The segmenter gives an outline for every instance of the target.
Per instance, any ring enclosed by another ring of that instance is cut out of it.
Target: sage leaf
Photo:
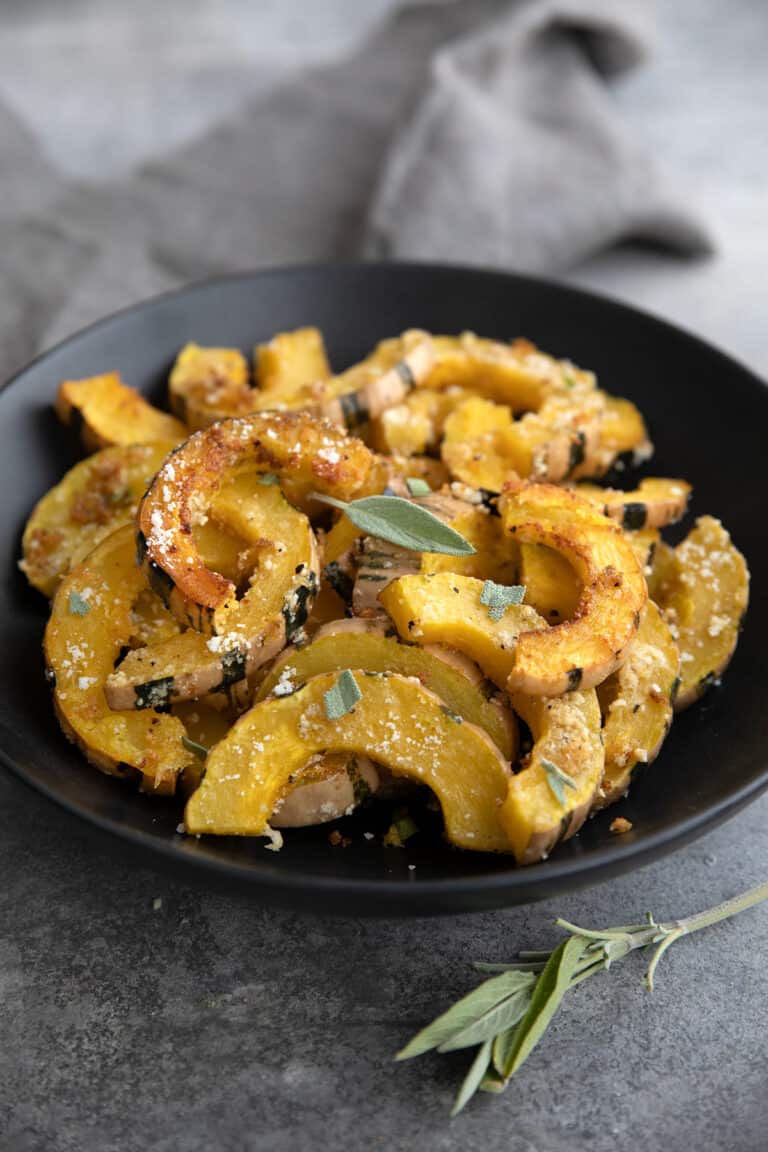
[[[505,586],[489,580],[485,580],[480,595],[480,603],[488,608],[488,614],[491,619],[497,622],[501,619],[509,606],[522,604],[526,589],[525,586],[519,585]]]
[[[89,613],[91,609],[90,604],[78,592],[73,590],[69,593],[68,603],[69,613],[83,617]]]
[[[479,1050],[456,1097],[450,1115],[454,1117],[458,1115],[476,1092],[489,1066],[492,1053],[492,1040],[487,1040]]]
[[[184,747],[204,762],[207,757],[209,750],[202,745],[193,740],[185,734],[183,734],[181,739]]]
[[[356,682],[352,673],[349,669],[345,669],[334,686],[324,693],[324,706],[327,719],[331,721],[340,719],[354,708],[355,704],[361,699],[362,694]]]
[[[374,536],[408,550],[463,556],[474,554],[475,548],[459,533],[426,509],[402,497],[382,495],[366,497],[347,503],[329,496],[313,493],[313,498],[343,510],[355,526],[368,535]]]
[[[279,478],[277,474],[273,472],[265,472],[259,476],[258,483],[263,486],[273,486],[279,484]]]
[[[572,936],[561,943],[553,952],[544,970],[538,978],[527,1012],[513,1032],[501,1034],[493,1044],[493,1062],[497,1072],[506,1082],[525,1061],[544,1034],[570,985],[572,978],[582,959],[587,941],[582,937]]]
[[[421,497],[429,495],[432,490],[429,485],[424,479],[416,477],[407,477],[406,484],[410,495],[414,497]]]
[[[530,980],[528,986],[519,990],[495,1006],[466,1028],[450,1037],[439,1046],[438,1051],[442,1053],[476,1045],[493,1038],[502,1030],[510,1029],[520,1021],[528,1009],[536,977],[529,973]]]
[[[565,786],[576,790],[578,786],[575,780],[556,765],[547,759],[542,759],[541,764],[545,772],[548,786],[558,802],[564,808],[566,803]]]
[[[464,996],[414,1036],[395,1056],[395,1060],[408,1060],[443,1044],[451,1036],[463,1031],[501,1001],[529,985],[528,973],[514,972],[504,972],[499,976],[495,976],[490,980],[486,980]]]

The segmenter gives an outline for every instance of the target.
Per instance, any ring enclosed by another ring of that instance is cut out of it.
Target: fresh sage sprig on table
[[[441,1053],[480,1045],[477,1054],[456,1097],[451,1115],[458,1115],[477,1090],[500,1093],[541,1040],[568,990],[639,949],[654,949],[644,982],[650,992],[659,960],[673,942],[734,915],[768,899],[768,881],[710,909],[684,919],[658,923],[649,912],[645,923],[591,931],[559,918],[555,923],[570,934],[552,951],[519,952],[517,961],[510,964],[475,964],[478,970],[494,974],[411,1039],[395,1058],[401,1061],[435,1049]]]
[[[347,502],[319,493],[311,493],[312,498],[342,510],[356,527],[367,534],[387,541],[407,550],[463,556],[474,554],[475,548],[462,535],[425,508],[399,496],[376,495]]]

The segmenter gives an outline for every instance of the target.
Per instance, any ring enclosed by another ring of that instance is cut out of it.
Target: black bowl
[[[760,679],[760,636],[765,637],[768,554],[759,507],[765,488],[762,468],[768,394],[759,380],[723,354],[683,331],[620,304],[569,287],[516,276],[449,267],[400,264],[290,268],[224,278],[160,297],[99,322],[40,357],[0,393],[0,473],[5,515],[0,661],[4,689],[0,706],[0,758],[34,788],[108,833],[115,852],[138,846],[171,865],[249,890],[257,899],[329,911],[420,914],[487,908],[526,902],[613,876],[680,846],[737,811],[767,786],[768,713]],[[693,513],[721,516],[748,560],[753,575],[753,599],[739,648],[721,687],[676,720],[660,758],[635,781],[628,800],[596,818],[544,863],[520,870],[507,858],[456,852],[425,830],[399,851],[362,836],[377,817],[360,813],[346,822],[353,842],[346,850],[329,846],[327,828],[288,832],[282,853],[266,852],[263,840],[186,839],[176,834],[179,805],[142,796],[127,785],[99,774],[65,741],[54,719],[39,651],[47,608],[17,570],[21,530],[34,502],[74,461],[71,442],[53,415],[51,404],[59,381],[119,369],[126,380],[162,403],[169,366],[185,341],[250,348],[279,330],[312,324],[323,329],[334,365],[343,366],[359,358],[380,338],[413,326],[450,334],[466,329],[502,339],[524,334],[547,350],[596,370],[604,387],[639,403],[656,444],[655,474],[687,477],[694,485]],[[618,812],[633,821],[631,834],[611,836],[608,825]]]

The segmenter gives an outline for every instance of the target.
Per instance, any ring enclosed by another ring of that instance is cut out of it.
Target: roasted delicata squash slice
[[[589,461],[598,446],[602,400],[596,391],[584,393],[580,399],[570,396],[551,396],[537,412],[513,419],[511,408],[476,397],[463,401],[446,420],[441,455],[452,476],[466,484],[499,493],[509,479],[534,478],[553,481],[562,480]]]
[[[179,780],[179,791],[186,797],[199,786],[204,772],[205,761],[209,752],[230,730],[238,714],[220,696],[207,699],[181,702],[173,705],[169,712],[180,720],[186,731],[185,748],[192,755]]]
[[[640,530],[648,528],[658,528],[675,522],[685,516],[691,491],[691,485],[681,479],[647,478],[641,481],[636,490],[629,492],[582,483],[575,488],[579,495],[589,500],[602,510],[605,515],[618,521],[625,530]]]
[[[369,432],[369,441],[376,450],[382,453],[405,457],[417,456],[438,447],[443,435],[445,420],[460,403],[472,395],[465,389],[452,387],[440,392],[422,388],[412,392],[400,403],[387,408],[372,422]]]
[[[297,403],[311,399],[311,386],[329,380],[331,373],[322,333],[314,326],[276,334],[269,342],[256,346],[254,372],[259,394],[259,406],[292,407]]]
[[[627,792],[636,765],[652,762],[658,754],[672,722],[674,698],[679,684],[680,658],[675,640],[657,605],[650,600],[643,609],[638,633],[621,667],[599,686],[597,691],[604,720],[603,736],[605,753],[605,770],[601,786],[594,803],[594,808],[602,808],[620,799]]]
[[[76,428],[87,452],[114,445],[144,444],[166,440],[177,444],[187,436],[187,429],[178,419],[155,408],[136,390],[124,384],[117,372],[75,381],[65,381],[60,385],[55,405],[57,415],[64,424]]]
[[[172,440],[153,444],[110,447],[102,450],[75,465],[36,505],[25,528],[22,545],[23,555],[20,567],[31,584],[47,596],[52,596],[64,575],[83,560],[93,547],[118,527],[130,521],[150,481],[174,445]]]
[[[214,498],[225,480],[231,480],[240,472],[249,471],[269,482],[277,480],[290,503],[301,505],[314,490],[342,499],[351,499],[366,480],[374,457],[366,446],[324,422],[299,413],[267,413],[221,422],[191,436],[167,461],[154,480],[139,508],[137,539],[139,551],[148,570],[151,584],[181,621],[208,633],[221,634],[229,631],[229,619],[237,609],[237,590],[233,582],[203,563],[191,530],[208,516]]]
[[[681,662],[681,682],[675,704],[677,709],[685,708],[701,696],[723,673],[735,650],[743,617],[747,609],[749,594],[749,573],[744,558],[731,542],[730,535],[716,518],[700,517],[686,539],[661,561],[665,569],[656,589],[658,601],[677,641]]]
[[[674,580],[677,568],[677,563],[674,547],[670,545],[660,538],[655,545],[652,556],[646,570],[649,597],[662,607],[662,590],[667,583]]]
[[[269,835],[269,820],[278,803],[298,781],[302,769],[317,752],[368,754],[392,773],[430,787],[441,805],[447,839],[458,847],[484,851],[506,851],[509,844],[498,817],[506,795],[510,772],[508,762],[483,730],[462,719],[416,680],[393,674],[369,675],[352,671],[361,697],[352,709],[337,719],[327,719],[324,696],[336,686],[337,673],[316,676],[294,694],[257,704],[239,720],[208,757],[202,785],[188,800],[185,811],[185,827],[190,834]]]
[[[561,697],[550,699],[515,693],[511,698],[513,708],[529,727],[534,742],[521,771],[511,777],[506,798],[501,810],[501,818],[518,864],[529,864],[546,858],[556,843],[569,838],[577,832],[588,815],[603,775],[604,757],[600,726],[602,720],[595,690],[578,690]]]
[[[641,610],[648,597],[643,572],[634,551],[616,522],[573,492],[550,485],[523,484],[509,487],[499,504],[505,529],[519,545],[533,543],[551,547],[569,561],[582,585],[582,592],[573,617],[549,629],[521,633],[514,650],[507,687],[511,691],[521,691],[536,695],[554,696],[570,690],[597,686],[618,667],[639,626]]]
[[[519,339],[508,344],[479,337],[469,331],[457,336],[433,336],[435,364],[422,386],[434,389],[444,389],[451,386],[467,388],[482,397],[508,406],[515,412],[538,411],[549,396],[557,392],[585,391],[594,389],[594,374],[581,370],[567,360],[557,360],[539,350],[527,340]]]
[[[649,577],[652,567],[656,550],[662,541],[659,529],[655,528],[644,528],[636,531],[627,531],[626,536],[647,578]]]
[[[484,581],[448,572],[432,574],[405,576],[390,584],[380,595],[380,600],[403,639],[421,644],[442,644],[456,649],[473,659],[493,682],[503,688],[506,684],[513,668],[519,635],[546,628],[546,623],[533,608],[526,605],[510,605],[500,620],[493,620],[480,599]]]
[[[525,587],[525,602],[535,609],[549,624],[558,624],[573,617],[576,611],[582,591],[582,585],[573,567],[563,555],[546,545],[532,544],[520,544],[519,583]]]
[[[477,665],[458,652],[437,645],[425,648],[416,644],[399,642],[390,622],[378,620],[340,620],[326,625],[317,632],[309,645],[287,649],[277,658],[260,686],[255,698],[257,703],[273,694],[279,696],[290,694],[317,675],[352,667],[374,673],[391,671],[403,676],[415,678],[441,698],[445,705],[464,719],[486,731],[508,760],[514,759],[516,747],[516,729],[509,709],[482,677]]]
[[[182,741],[186,731],[179,719],[153,710],[120,712],[109,709],[103,687],[133,629],[131,610],[145,585],[145,577],[136,564],[133,531],[127,524],[99,543],[89,556],[63,579],[54,599],[44,641],[47,676],[52,686],[57,717],[67,737],[79,746],[89,761],[104,772],[118,776],[140,776],[144,790],[173,793],[178,776],[192,760]]]
[[[327,398],[314,410],[338,426],[353,431],[381,416],[386,410],[401,403],[415,387],[425,379],[432,367],[434,360],[432,341],[429,334],[413,329],[394,339],[383,341],[366,360],[333,379],[327,390]]]
[[[305,409],[312,414],[326,418],[339,427],[355,430],[380,416],[386,409],[401,402],[430,369],[433,361],[431,339],[427,333],[413,329],[398,337],[381,342],[365,360],[336,376],[330,376],[328,369],[321,373],[320,364],[307,347],[298,349],[301,332],[283,334],[270,344],[257,349],[256,377],[261,387],[258,400],[259,409]],[[292,338],[295,346],[289,349],[287,343]],[[277,342],[283,342],[277,350],[272,347]],[[315,330],[301,330],[308,334]]]
[[[236,477],[231,483],[233,490],[221,492],[214,506],[218,517],[224,520],[248,542],[252,566],[246,590],[228,615],[228,631],[209,637],[192,629],[150,646],[129,652],[107,681],[107,699],[114,708],[143,708],[198,697],[214,691],[226,692],[239,683],[249,681],[255,671],[301,634],[319,585],[319,564],[313,532],[305,515],[287,503],[277,486],[259,486],[256,477]],[[252,481],[252,491],[247,491],[246,480]]]
[[[602,417],[600,435],[600,446],[598,450],[594,475],[601,475],[610,468],[617,459],[629,456],[633,467],[647,460],[653,455],[653,448],[642,415],[632,402],[624,398],[602,393],[605,405]]]
[[[434,553],[422,553],[421,558],[421,572],[428,573],[447,571],[473,577],[482,581],[491,580],[499,584],[510,585],[517,583],[519,563],[519,552],[505,535],[500,518],[484,505],[472,505],[456,499],[442,509],[434,502],[425,498],[422,503],[457,531],[475,547],[475,554],[458,557]]]
[[[169,377],[169,402],[171,409],[191,431],[202,429],[223,418],[242,415],[254,410],[255,391],[250,387],[247,359],[239,349],[222,347],[203,347],[190,342],[179,353]]]

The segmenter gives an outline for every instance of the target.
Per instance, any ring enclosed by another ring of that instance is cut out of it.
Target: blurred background
[[[768,248],[764,216],[768,175],[768,68],[768,6],[761,0],[441,0],[396,3],[392,0],[163,0],[7,0],[0,9],[0,367],[3,377],[49,343],[116,307],[199,276],[268,264],[330,258],[413,258],[490,265],[556,276],[617,295],[693,329],[768,374],[768,340],[759,317]]]

